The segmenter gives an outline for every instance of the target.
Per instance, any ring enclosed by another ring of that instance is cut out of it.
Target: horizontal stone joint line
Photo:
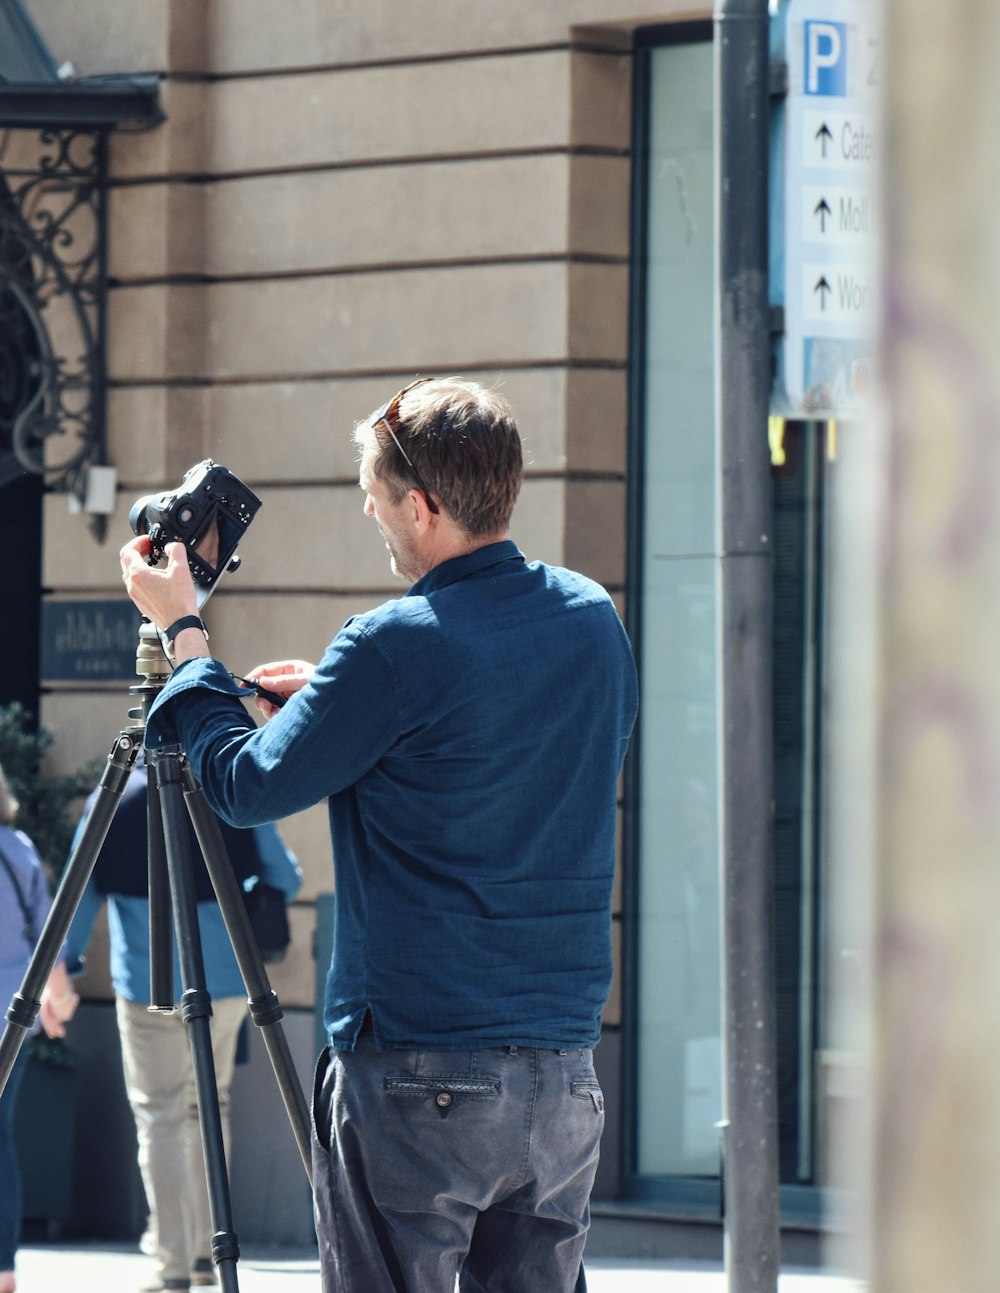
[[[146,378],[108,378],[108,389],[193,389],[327,381],[340,381],[378,379],[416,371],[412,365],[401,364],[390,368],[343,370],[314,370],[307,373],[297,372],[175,377],[161,376]],[[493,373],[499,369],[506,373],[556,369],[571,371],[626,371],[626,362],[614,359],[579,359],[566,357],[532,360],[520,357],[504,359],[481,359],[443,363],[436,357],[434,364],[421,369],[427,375],[447,376],[459,372],[467,376],[479,372]]]
[[[467,62],[552,53],[578,52],[613,57],[627,56],[629,51],[600,44],[591,37],[581,36],[567,40],[538,42],[521,45],[507,45],[475,49],[445,50],[434,53],[401,55],[393,58],[364,59],[271,67],[252,68],[220,72],[216,71],[188,72],[176,70],[158,73],[170,81],[187,84],[208,84],[334,74],[349,72],[424,66],[444,63]]]
[[[182,274],[129,278],[109,277],[108,288],[138,288],[156,286],[200,286],[274,282],[346,277],[352,275],[366,275],[505,266],[544,264],[583,264],[625,266],[629,263],[628,256],[580,252],[576,253],[539,253],[519,255],[501,255],[489,257],[437,258],[409,261],[362,263],[256,273],[232,274]]]
[[[230,171],[180,172],[158,172],[134,176],[110,176],[108,182],[109,189],[121,189],[158,184],[217,184],[266,178],[369,169],[419,166],[565,155],[569,157],[603,157],[627,159],[632,155],[629,149],[603,145],[571,144],[419,154],[400,154],[240,169]]]

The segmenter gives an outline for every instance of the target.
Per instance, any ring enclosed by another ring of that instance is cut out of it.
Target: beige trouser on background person
[[[186,1288],[196,1264],[210,1258],[212,1228],[197,1108],[195,1082],[187,1029],[179,1009],[171,1015],[151,1014],[146,1007],[117,996],[116,1003],[127,1094],[137,1126],[138,1160],[150,1212],[148,1231],[163,1287]],[[227,1162],[230,1155],[230,1095],[238,1033],[247,1012],[246,1000],[234,996],[212,1001],[211,1036]]]

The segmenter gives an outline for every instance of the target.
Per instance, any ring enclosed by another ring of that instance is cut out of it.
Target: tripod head
[[[172,667],[164,651],[156,625],[143,617],[139,629],[136,662],[136,674],[150,684],[156,684],[158,689],[162,687],[172,671]]]
[[[139,626],[136,659],[136,673],[142,681],[129,687],[129,695],[140,698],[140,705],[129,709],[128,714],[133,723],[128,730],[130,735],[137,737],[140,744],[145,731],[145,723],[151,705],[164,686],[172,671],[172,667],[164,652],[156,626],[144,617]]]

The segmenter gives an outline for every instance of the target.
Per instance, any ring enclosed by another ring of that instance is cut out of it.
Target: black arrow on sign
[[[824,122],[816,133],[815,138],[821,141],[821,154],[824,160],[827,154],[827,146],[833,139],[833,135],[826,123]]]
[[[820,279],[814,288],[814,292],[819,292],[821,301],[821,310],[825,311],[826,292],[832,292],[832,288],[824,275]]]
[[[828,216],[832,215],[832,211],[824,196],[814,210],[814,215],[819,215],[821,232],[825,234],[825,221]]]

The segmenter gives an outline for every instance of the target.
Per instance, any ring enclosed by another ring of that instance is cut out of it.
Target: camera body
[[[189,566],[198,591],[198,604],[202,606],[225,571],[239,565],[234,551],[261,504],[261,500],[233,473],[209,458],[189,469],[176,491],[141,497],[133,505],[129,514],[130,526],[135,534],[147,534],[151,540],[150,564],[155,565],[162,557],[167,544],[180,541],[185,545]]]

